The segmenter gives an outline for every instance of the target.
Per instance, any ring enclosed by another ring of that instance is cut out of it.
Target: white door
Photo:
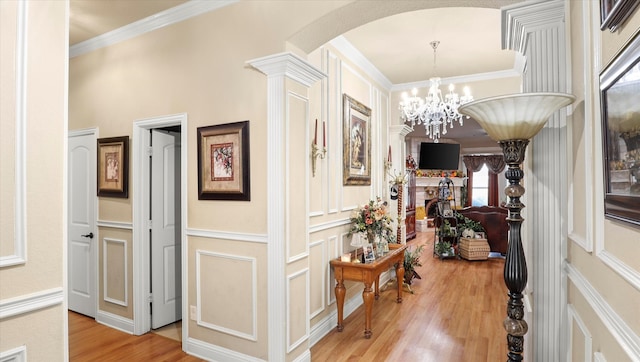
[[[70,133],[68,139],[68,264],[68,309],[95,318],[96,310],[96,271],[97,249],[95,208],[96,196],[96,140],[94,134],[76,134]]]
[[[151,191],[151,291],[152,295],[151,318],[151,328],[155,329],[182,319],[181,312],[182,305],[181,292],[181,234],[180,169],[180,134],[156,130],[152,130]]]

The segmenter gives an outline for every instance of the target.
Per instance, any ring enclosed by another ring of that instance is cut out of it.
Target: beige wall
[[[66,62],[67,56],[66,1],[43,1],[31,2],[1,1],[0,12],[2,96],[0,100],[0,115],[2,152],[0,180],[0,211],[2,223],[0,230],[0,257],[5,258],[16,253],[15,240],[26,249],[24,260],[11,266],[0,265],[0,314],[6,316],[0,320],[0,354],[24,345],[30,360],[63,360],[66,354],[66,308],[63,287],[65,285],[63,263],[65,259],[66,209],[65,173],[66,167],[65,143],[66,131]],[[13,197],[25,199],[24,214],[15,214]],[[16,185],[14,174],[24,167],[27,178],[25,183]],[[25,113],[21,116],[20,107],[16,106],[17,95],[24,92]],[[24,62],[17,58],[18,48],[23,46],[27,56]],[[25,37],[18,37],[17,24],[25,25]],[[26,138],[21,139],[14,131],[24,126]],[[25,4],[26,16],[21,19],[17,10]],[[13,145],[25,151],[13,151]],[[20,69],[26,78],[21,82]]]
[[[581,355],[592,356],[596,353],[608,361],[638,360],[640,352],[637,345],[629,342],[640,338],[640,317],[637,312],[640,301],[640,262],[637,257],[640,252],[640,230],[636,227],[605,219],[603,207],[601,123],[598,76],[640,29],[640,13],[636,12],[623,27],[614,33],[599,30],[599,11],[597,3],[570,1],[567,5],[570,13],[572,90],[577,97],[570,125],[570,137],[572,145],[570,170],[571,180],[570,186],[571,212],[568,249],[569,280],[568,293],[569,313],[571,329],[571,350],[575,351],[572,361],[582,361]]]

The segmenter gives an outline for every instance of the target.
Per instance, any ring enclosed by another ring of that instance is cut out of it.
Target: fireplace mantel
[[[437,187],[439,186],[439,182],[444,178],[441,177],[416,177],[416,206],[425,206],[425,202],[431,199],[437,195]],[[456,201],[456,206],[461,208],[461,188],[463,185],[463,178],[459,177],[453,177],[449,179],[453,182]],[[426,189],[429,188],[434,188],[432,194],[427,194]]]
[[[441,177],[416,177],[416,186],[419,187],[438,187],[439,183],[443,178]],[[457,177],[454,177],[450,178],[453,183],[454,187],[462,187],[463,183],[463,178]]]

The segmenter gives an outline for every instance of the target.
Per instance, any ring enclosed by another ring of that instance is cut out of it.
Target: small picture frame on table
[[[486,239],[486,236],[484,232],[475,232],[474,237],[477,239]]]
[[[369,263],[375,261],[375,255],[373,247],[373,245],[369,243],[368,243],[363,246],[364,256],[365,263]]]
[[[97,140],[97,197],[128,198],[128,179],[129,157],[129,139],[127,135],[122,137],[101,138]]]

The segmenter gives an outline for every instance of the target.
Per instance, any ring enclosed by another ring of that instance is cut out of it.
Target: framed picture
[[[637,100],[640,96],[640,35],[638,35],[600,75],[600,83],[602,108],[603,165],[605,200],[604,208],[605,217],[626,222],[640,226],[640,104]]]
[[[363,246],[364,257],[365,263],[370,263],[374,261],[375,261],[375,254],[374,252],[373,245],[369,243],[368,243]]]
[[[633,12],[640,2],[637,0],[600,0],[601,30],[608,28],[612,33],[621,25],[622,25]]]
[[[475,232],[474,237],[477,239],[486,239],[486,236],[484,232]]]
[[[343,135],[343,185],[371,185],[371,110],[367,107],[345,94],[343,96],[343,116],[344,120]]]
[[[249,121],[240,122],[197,128],[198,168],[198,200],[233,200],[250,201],[249,131]]]
[[[129,157],[129,139],[127,135],[123,137],[103,138],[97,140],[97,196],[102,197],[128,198],[128,179]]]

